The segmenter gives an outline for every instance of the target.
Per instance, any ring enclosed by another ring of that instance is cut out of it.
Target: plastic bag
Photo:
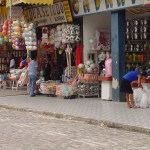
[[[144,92],[142,88],[136,88],[138,89],[134,89],[133,94],[136,107],[140,107],[140,103],[142,98],[142,96]]]
[[[62,91],[62,95],[65,96],[69,96],[74,95],[77,91],[77,90],[75,86],[67,85],[63,85],[61,91]]]
[[[150,108],[150,91],[148,89],[146,92],[148,96],[148,105]]]
[[[40,92],[43,94],[50,94],[50,90],[47,88],[49,84],[48,82],[43,82],[41,83],[40,84]]]
[[[142,98],[140,104],[140,108],[147,108],[148,107],[148,103],[149,99],[148,95],[145,91],[142,96]]]

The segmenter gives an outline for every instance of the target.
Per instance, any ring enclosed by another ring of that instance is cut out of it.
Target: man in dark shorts
[[[120,92],[121,92],[125,93],[126,103],[127,101],[127,106],[130,108],[134,108],[135,106],[133,95],[133,91],[131,86],[131,82],[136,81],[138,82],[138,87],[139,87],[143,88],[141,84],[141,78],[145,77],[146,76],[146,72],[145,71],[141,72],[136,71],[133,71],[129,72],[123,76],[121,83]]]

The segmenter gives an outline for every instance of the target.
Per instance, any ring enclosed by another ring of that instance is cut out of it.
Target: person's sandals
[[[134,105],[132,108],[137,109],[135,108],[139,108],[138,107]]]
[[[131,104],[131,108],[135,108],[134,109],[138,107],[133,104]]]
[[[132,105],[127,103],[127,107],[130,108],[132,108]]]

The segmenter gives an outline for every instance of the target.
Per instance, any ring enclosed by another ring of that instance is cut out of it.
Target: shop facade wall
[[[126,19],[129,20],[137,18],[148,17],[150,16],[150,14],[148,13],[140,14],[136,14],[126,13]]]
[[[92,15],[84,16],[83,17],[83,55],[84,53],[83,57],[83,61],[86,62],[87,58],[87,54],[90,49],[90,46],[88,41],[90,37],[95,36],[95,31],[98,29],[106,30],[110,30],[111,26],[111,17],[110,13],[106,12],[108,13],[101,13]]]

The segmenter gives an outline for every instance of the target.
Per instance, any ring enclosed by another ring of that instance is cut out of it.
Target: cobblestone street
[[[0,150],[150,150],[150,138],[148,135],[139,133],[131,132],[115,129],[103,127],[96,126],[76,121],[61,119],[54,118],[47,116],[41,115],[34,113],[25,112],[9,110],[7,109],[1,108],[0,111]]]

